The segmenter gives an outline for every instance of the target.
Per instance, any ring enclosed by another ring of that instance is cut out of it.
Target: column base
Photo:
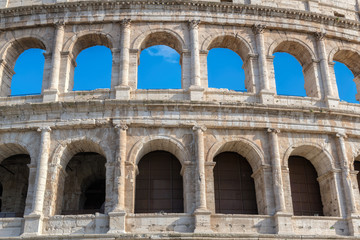
[[[28,237],[41,235],[42,231],[42,228],[43,218],[41,214],[31,214],[29,215],[25,215],[24,217],[25,221],[24,226],[24,231],[22,235],[20,236],[24,237]]]
[[[274,104],[274,99],[275,93],[269,90],[262,90],[260,93],[260,100],[262,104]]]
[[[211,233],[213,232],[211,228],[211,212],[206,209],[198,209],[194,212],[195,222],[195,226],[194,233]]]
[[[327,107],[330,108],[337,108],[339,104],[339,102],[340,102],[338,98],[330,97],[326,97],[325,99]]]
[[[59,94],[58,90],[50,89],[45,89],[43,92],[43,102],[54,102],[58,101],[58,94]]]
[[[192,87],[191,85],[189,89],[190,99],[192,101],[201,101],[203,100],[204,92],[205,91],[203,87],[199,86],[192,85]]]
[[[108,213],[109,217],[109,231],[106,233],[111,234],[118,234],[125,233],[126,219],[126,212],[121,210],[117,211],[111,212]]]
[[[115,99],[124,100],[130,100],[131,87],[129,86],[123,86],[119,85],[121,86],[115,86]]]
[[[360,237],[360,216],[358,215],[351,215],[348,220],[349,235],[350,234],[352,236]]]
[[[290,235],[294,234],[293,230],[292,221],[292,214],[280,212],[279,212],[274,215],[276,230],[277,234],[284,235]]]

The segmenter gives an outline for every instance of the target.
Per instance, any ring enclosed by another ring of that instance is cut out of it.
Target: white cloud
[[[161,56],[163,57],[165,61],[167,61],[171,63],[178,63],[179,61],[179,54],[173,49],[167,46],[161,45],[157,45],[159,46],[154,46],[145,50],[150,56]]]

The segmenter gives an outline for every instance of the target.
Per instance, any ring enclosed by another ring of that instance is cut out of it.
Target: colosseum
[[[355,97],[360,100],[360,0],[164,0],[157,1],[143,0],[0,0],[0,239],[282,239],[359,239],[360,235],[360,105],[340,101],[334,69],[334,61],[343,63],[352,71],[359,92]],[[137,89],[140,51],[155,45],[167,45],[181,55],[181,89]],[[111,88],[88,91],[73,91],[76,58],[82,50],[98,45],[110,48],[112,56]],[[208,87],[207,55],[212,48],[227,48],[238,54],[244,62],[246,93]],[[41,95],[9,96],[16,60],[25,50],[34,48],[43,49],[45,58]],[[276,52],[290,53],[301,64],[305,82],[306,97],[277,95],[273,59]]]

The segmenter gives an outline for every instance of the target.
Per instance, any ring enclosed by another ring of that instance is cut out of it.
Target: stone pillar
[[[271,164],[272,170],[273,188],[275,199],[276,209],[275,216],[275,221],[277,230],[277,234],[291,234],[293,233],[292,229],[291,218],[292,215],[286,212],[286,207],[284,193],[284,188],[282,176],[281,158],[280,157],[279,148],[278,133],[280,133],[280,130],[271,128],[268,128],[267,131],[269,134],[269,140],[271,152]]]
[[[271,91],[269,81],[267,67],[267,61],[264,43],[264,34],[263,34],[266,27],[265,25],[259,24],[254,24],[252,28],[255,35],[256,44],[257,48],[258,55],[259,75],[261,84],[261,88],[260,93],[262,103],[269,103],[273,102],[274,92]]]
[[[317,43],[318,52],[320,60],[320,67],[323,84],[325,87],[325,100],[327,101],[328,107],[336,107],[338,104],[338,94],[334,92],[332,84],[332,80],[330,77],[330,75],[328,61],[326,52],[326,48],[324,40],[326,33],[322,32],[317,32],[316,31],[315,36]]]
[[[46,184],[48,171],[48,165],[50,142],[50,134],[51,130],[50,127],[43,127],[38,129],[39,132],[41,132],[41,139],[38,159],[37,160],[37,171],[35,181],[33,208],[32,213],[23,217],[25,218],[24,235],[37,235],[41,234],[42,228],[43,206],[46,188]]]
[[[130,99],[130,91],[131,89],[129,85],[129,75],[130,49],[130,45],[131,23],[131,19],[123,19],[121,25],[121,35],[120,58],[120,74],[119,85],[115,87],[115,98],[117,99],[126,100]]]
[[[206,184],[205,173],[204,138],[203,133],[208,129],[204,126],[195,125],[193,128],[194,134],[195,132],[196,158],[197,162],[195,178],[196,192],[196,209],[194,213],[195,217],[195,232],[198,233],[211,232],[210,222],[210,218],[211,212],[207,210],[206,199]]]
[[[117,200],[115,204],[114,210],[110,213],[109,212],[110,220],[109,233],[114,233],[125,232],[125,222],[126,218],[125,203],[125,185],[126,181],[125,176],[126,149],[127,143],[127,131],[128,127],[125,123],[121,123],[114,126],[117,130],[118,136],[118,145],[115,169],[115,184],[116,198]]]
[[[190,100],[198,101],[203,99],[204,88],[201,85],[201,79],[200,60],[199,41],[198,32],[200,21],[201,20],[190,20],[189,23],[190,34],[191,48],[191,85],[189,89],[190,93]]]
[[[56,25],[52,55],[51,65],[52,65],[50,76],[50,89],[48,89],[44,90],[43,101],[46,102],[57,101],[58,93],[58,89],[60,74],[61,52],[63,46],[64,32],[64,22],[60,22],[56,24]]]
[[[337,133],[336,135],[337,139],[337,148],[338,156],[340,161],[341,169],[342,181],[344,189],[346,202],[346,208],[347,206],[346,212],[347,216],[351,216],[357,212],[355,204],[355,200],[353,192],[352,184],[350,176],[349,166],[349,162],[346,153],[345,138],[347,137],[346,135],[341,133]]]

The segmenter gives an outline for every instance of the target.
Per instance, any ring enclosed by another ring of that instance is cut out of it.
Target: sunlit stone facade
[[[360,237],[360,197],[356,163],[360,158],[360,105],[340,101],[332,61],[342,62],[354,73],[356,85],[360,87],[359,3],[353,0],[269,1],[254,0],[214,1],[34,1],[0,0],[0,8],[0,173],[1,193],[0,236],[6,239],[142,239],[155,237],[161,239],[287,239],[355,239]],[[166,45],[179,52],[182,71],[181,89],[151,90],[137,89],[137,73],[140,51],[155,45]],[[76,57],[83,49],[100,44],[112,50],[111,88],[91,91],[73,91]],[[246,92],[209,88],[207,76],[207,55],[209,50],[220,47],[232,49],[244,62]],[[15,62],[21,53],[30,48],[44,49],[45,62],[41,95],[9,97]],[[273,55],[276,51],[291,53],[302,64],[307,97],[280,96],[276,94]],[[304,182],[309,171],[314,169],[312,181]],[[306,205],[317,201],[317,211]],[[296,172],[301,161],[305,170]]]

